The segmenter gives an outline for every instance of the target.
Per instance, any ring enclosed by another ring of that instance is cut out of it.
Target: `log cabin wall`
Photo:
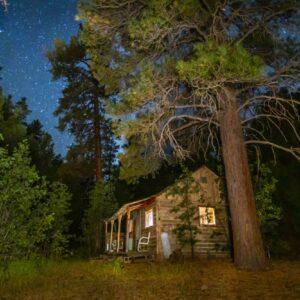
[[[200,232],[196,236],[197,242],[194,248],[196,255],[228,255],[229,236],[228,223],[228,213],[226,203],[224,199],[221,196],[218,176],[209,169],[204,166],[193,174],[195,181],[200,187],[200,191],[196,193],[191,193],[190,196],[194,205],[205,207],[212,207],[215,211],[215,225],[206,225],[200,224],[200,214],[198,209],[194,219],[194,223],[198,228]],[[157,197],[156,205],[158,210],[157,227],[157,252],[158,258],[163,258],[160,236],[163,231],[168,233],[171,249],[173,251],[181,248],[181,246],[176,235],[173,231],[180,222],[178,216],[180,213],[174,213],[170,210],[180,202],[180,198],[177,196],[171,196],[167,191]],[[190,246],[187,245],[180,250],[187,256],[190,255]]]

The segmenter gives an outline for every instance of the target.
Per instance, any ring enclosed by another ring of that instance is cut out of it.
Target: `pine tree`
[[[12,153],[13,150],[17,145],[20,142],[25,138],[26,134],[26,124],[25,120],[29,113],[30,112],[27,106],[25,98],[23,98],[18,101],[14,102],[11,96],[5,96],[1,88],[0,89],[0,131],[3,135],[3,139],[1,145],[9,147],[8,148],[9,153]]]
[[[94,169],[96,181],[102,181],[108,170],[103,170],[112,167],[107,165],[103,166],[106,159],[105,155],[112,156],[116,148],[111,128],[111,122],[105,114],[104,106],[105,88],[92,74],[85,48],[83,44],[78,41],[77,37],[72,37],[68,45],[60,40],[55,40],[55,48],[52,52],[48,51],[47,56],[52,66],[51,72],[54,80],[65,79],[67,84],[63,91],[63,95],[59,102],[59,105],[54,114],[59,117],[59,129],[62,131],[67,130],[74,135],[77,145],[85,149],[86,153],[91,153],[94,160]],[[113,159],[108,160],[113,162]]]
[[[181,159],[186,158],[194,151],[204,150],[208,155],[221,156],[224,163],[232,223],[235,263],[240,268],[256,270],[263,269],[266,264],[265,252],[257,216],[246,147],[270,146],[274,149],[285,150],[299,160],[299,146],[292,147],[289,143],[279,144],[269,139],[271,130],[277,130],[279,134],[285,136],[277,122],[288,124],[299,140],[295,125],[298,114],[296,99],[281,97],[280,91],[284,86],[293,87],[298,73],[297,48],[291,35],[287,37],[278,33],[280,28],[285,27],[290,30],[289,26],[293,21],[297,5],[295,1],[198,1],[164,1],[152,0],[145,3],[138,1],[121,1],[117,3],[107,0],[94,0],[81,5],[81,17],[85,19],[83,40],[89,48],[95,76],[108,77],[107,74],[114,73],[119,79],[120,99],[113,108],[114,113],[127,116],[122,125],[123,134],[132,142],[128,151],[130,159],[126,165],[130,167],[134,160],[138,161],[143,157],[151,157],[148,162],[154,166],[157,154],[166,159],[175,156]],[[115,49],[109,55],[114,68],[102,67],[101,57],[107,61],[107,49]]]
[[[194,247],[197,241],[196,234],[200,232],[198,226],[194,225],[194,219],[197,218],[196,214],[198,211],[198,205],[194,204],[191,198],[191,194],[198,192],[199,188],[196,183],[190,171],[185,167],[180,177],[171,188],[168,192],[169,195],[176,197],[177,201],[176,205],[172,208],[171,212],[176,214],[178,218],[181,222],[175,227],[174,232],[177,236],[178,240],[183,248],[186,244],[190,245],[191,253],[191,257],[194,258]]]
[[[62,162],[62,158],[58,155],[55,154],[54,145],[52,138],[50,134],[43,130],[43,126],[39,120],[34,120],[26,126],[26,138],[28,141],[31,159],[33,165],[35,165],[38,171],[41,176],[46,176],[48,180],[52,180],[57,179],[57,173],[58,169]]]
[[[89,256],[93,256],[97,255],[102,252],[103,252],[105,243],[104,236],[105,238],[104,227],[104,220],[109,217],[117,210],[118,206],[117,201],[115,197],[115,189],[114,185],[112,181],[105,183],[97,183],[93,189],[90,194],[90,205],[86,212],[84,223],[84,236],[86,240],[88,246],[89,252]]]

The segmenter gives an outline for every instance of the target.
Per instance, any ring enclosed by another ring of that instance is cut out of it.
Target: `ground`
[[[194,299],[300,299],[300,261],[276,261],[271,263],[267,271],[255,273],[237,270],[231,262],[222,260],[201,260],[180,263],[136,263],[123,265],[116,261],[112,262],[90,261],[68,261],[54,262],[46,261],[33,264],[21,262],[16,263],[10,267],[10,278],[0,281],[0,299],[56,299],[86,299],[90,300],[99,299]]]

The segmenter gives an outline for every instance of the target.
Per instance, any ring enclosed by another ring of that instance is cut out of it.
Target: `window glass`
[[[148,227],[153,226],[154,222],[153,213],[153,209],[149,209],[151,210],[146,210],[145,213],[145,227]]]
[[[215,215],[215,209],[211,207],[199,207],[200,224],[203,225],[214,225],[216,224]]]

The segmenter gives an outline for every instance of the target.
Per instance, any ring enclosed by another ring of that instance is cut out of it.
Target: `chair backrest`
[[[150,238],[151,234],[152,233],[148,232],[148,236],[142,236],[138,241],[137,251],[140,252],[141,252],[141,245],[148,245],[150,241]]]

